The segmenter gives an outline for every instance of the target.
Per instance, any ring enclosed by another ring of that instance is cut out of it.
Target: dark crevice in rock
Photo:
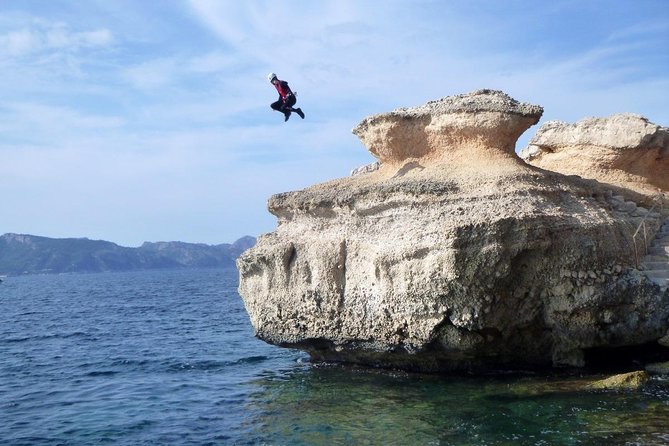
[[[616,347],[600,347],[584,349],[585,363],[588,370],[600,372],[627,372],[642,369],[645,364],[660,362],[669,361],[669,348],[662,346],[654,341],[646,344]]]

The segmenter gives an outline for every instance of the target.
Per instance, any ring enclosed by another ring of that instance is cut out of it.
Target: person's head
[[[273,84],[277,83],[279,81],[277,75],[274,73],[270,73],[268,76],[268,80]]]

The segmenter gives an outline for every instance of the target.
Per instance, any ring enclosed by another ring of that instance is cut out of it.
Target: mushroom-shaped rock
[[[276,230],[259,238],[257,244],[239,258],[240,292],[258,337],[273,344],[304,349],[312,358],[425,371],[463,370],[557,364],[582,365],[588,348],[645,344],[661,338],[669,327],[669,294],[635,270],[635,246],[631,239],[639,220],[630,208],[636,204],[622,202],[600,183],[547,171],[527,165],[512,151],[517,137],[540,117],[541,107],[520,104],[499,91],[484,90],[364,119],[354,132],[383,161],[381,168],[270,197],[269,210],[279,218]],[[646,215],[645,223],[649,233],[659,229],[660,215]]]
[[[429,158],[440,160],[457,158],[474,159],[483,157],[488,158],[502,155],[515,157],[515,144],[519,136],[531,126],[538,122],[543,112],[540,106],[520,103],[502,92],[484,89],[461,95],[446,97],[415,108],[400,108],[388,113],[377,114],[366,118],[353,129],[353,133],[357,135],[372,154],[385,164],[393,164],[402,163],[411,158]]]

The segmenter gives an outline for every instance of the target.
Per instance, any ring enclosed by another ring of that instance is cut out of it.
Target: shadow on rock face
[[[422,166],[417,162],[410,162],[408,163],[407,163],[401,168],[398,171],[393,177],[394,178],[399,178],[404,176],[405,175],[409,172],[416,169],[421,170],[425,168]]]

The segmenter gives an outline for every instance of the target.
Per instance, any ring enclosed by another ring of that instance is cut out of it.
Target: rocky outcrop
[[[500,156],[505,158],[512,154],[518,137],[528,128],[538,122],[543,112],[541,107],[518,102],[503,93],[489,90],[481,90],[468,94],[445,98],[414,108],[401,108],[388,113],[378,114],[364,119],[353,131],[373,155],[383,164],[394,166],[406,164],[407,160],[419,158],[431,164],[439,160],[465,162],[470,159],[478,164],[480,158],[494,159]]]
[[[351,171],[350,175],[353,176],[369,173],[376,171],[381,167],[381,165],[380,161],[378,161],[356,168]]]
[[[591,348],[642,344],[660,339],[669,327],[669,294],[636,270],[632,233],[644,216],[651,234],[659,228],[663,216],[646,211],[598,182],[537,169],[525,163],[515,154],[515,140],[541,117],[542,107],[519,103],[500,91],[480,90],[469,94],[449,97],[416,108],[402,109],[364,119],[353,131],[382,163],[377,170],[270,197],[269,209],[278,219],[278,229],[259,238],[257,245],[239,258],[240,291],[258,337],[270,343],[307,350],[312,358],[427,371],[464,370],[553,365],[584,365],[584,352]]]
[[[526,148],[521,151],[520,156],[531,165],[566,174],[573,174],[650,195],[669,190],[669,129],[655,124],[640,115],[630,114],[618,114],[605,118],[587,118],[572,124],[556,121],[550,121],[541,126]]]

